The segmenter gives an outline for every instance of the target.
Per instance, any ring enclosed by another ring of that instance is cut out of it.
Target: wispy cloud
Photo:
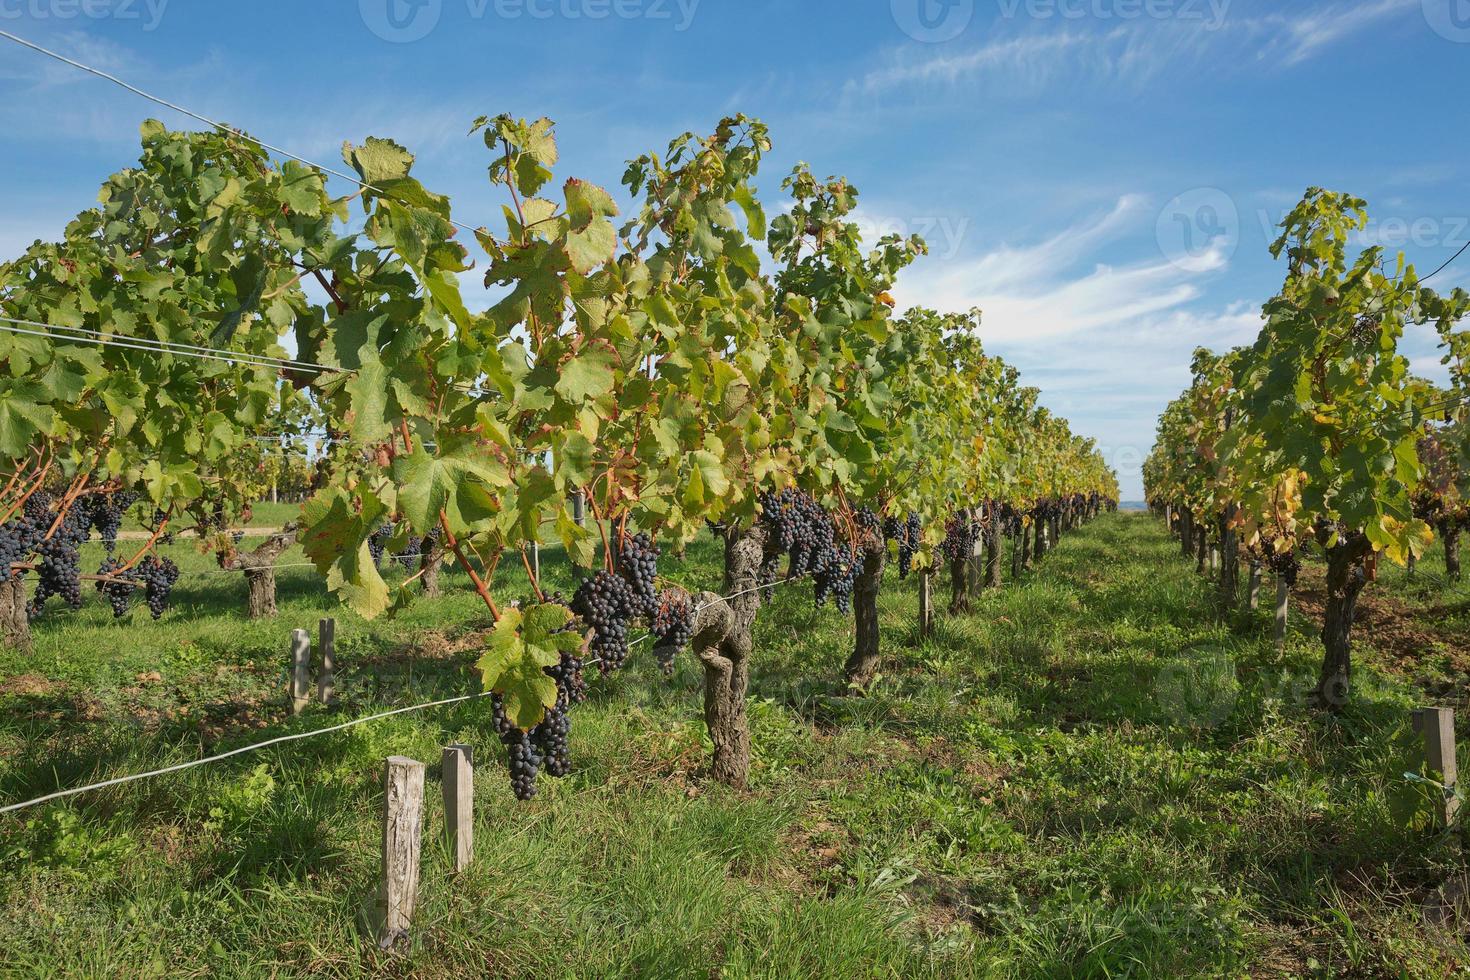
[[[1268,16],[1246,24],[1254,26],[1263,24],[1280,30],[1273,44],[1260,52],[1263,58],[1279,52],[1282,64],[1292,66],[1308,60],[1335,43],[1395,14],[1412,10],[1418,13],[1422,0],[1378,0],[1374,2],[1351,4],[1332,4],[1304,12]]]
[[[890,56],[890,64],[867,73],[858,87],[868,93],[914,84],[952,84],[971,77],[992,72],[1004,73],[1011,82],[1019,87],[1035,87],[1049,80],[1066,65],[1073,64],[1080,49],[1096,45],[1098,38],[1086,33],[1063,32],[1059,34],[1028,36],[993,42],[960,54],[931,53],[929,48],[906,48]],[[930,56],[915,56],[914,51]]]
[[[1096,265],[1083,271],[1078,264],[1107,244],[1148,226],[1150,211],[1146,198],[1127,194],[1107,213],[1086,219],[1032,246],[1002,245],[975,258],[920,265],[900,286],[898,298],[944,309],[965,309],[978,306],[985,312],[985,336],[1006,339],[1053,337],[1120,325],[1181,306],[1201,296],[1198,279],[1224,268],[1224,254],[1214,252],[1192,258],[1187,268],[1162,256],[1122,265]]]
[[[1263,63],[1287,69],[1318,56],[1337,43],[1398,14],[1419,8],[1420,0],[1375,0],[1356,4],[1333,3],[1284,13],[1276,11],[1247,15],[1223,7],[1216,16],[1130,19],[1107,17],[1067,21],[1065,29],[1055,29],[1056,19],[1042,18],[1040,27],[996,21],[986,41],[968,49],[912,43],[883,53],[878,64],[847,85],[847,94],[871,96],[896,89],[990,83],[997,92],[1033,94],[1051,85],[1096,80],[1132,85],[1146,84],[1168,70],[1209,64],[1216,71]]]

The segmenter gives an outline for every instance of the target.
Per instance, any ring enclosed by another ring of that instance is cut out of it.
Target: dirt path
[[[120,531],[116,538],[121,541],[146,541],[152,536],[150,532],[142,531]],[[236,530],[243,530],[248,537],[268,537],[279,532],[281,528],[267,527],[251,527]]]

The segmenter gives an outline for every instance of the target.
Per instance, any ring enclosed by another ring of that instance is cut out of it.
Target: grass
[[[1266,614],[1225,625],[1210,610],[1208,592],[1150,519],[1117,515],[1075,533],[1027,580],[981,597],[972,616],[941,620],[933,637],[917,643],[915,582],[890,581],[882,598],[886,671],[866,698],[845,697],[838,682],[852,623],[812,605],[808,587],[781,588],[761,615],[751,707],[757,757],[750,791],[733,794],[706,781],[699,670],[688,656],[665,681],[643,647],[623,673],[593,683],[593,699],[573,717],[574,773],[525,805],[513,802],[484,702],[404,716],[0,819],[0,975],[261,976],[778,977],[1446,976],[1468,965],[1462,836],[1430,829],[1422,792],[1402,774],[1417,767],[1407,716],[1437,679],[1406,668],[1401,657],[1365,648],[1357,701],[1333,718],[1304,707],[1319,652],[1303,618],[1281,654],[1270,646]],[[242,619],[244,584],[179,543],[181,605],[162,620],[113,623],[100,603],[38,623],[33,657],[0,652],[0,799],[7,801],[470,689],[482,612],[453,575],[445,599],[417,604],[396,620],[367,623],[336,610],[343,705],[289,720],[281,709],[286,635],[333,609],[308,569],[281,572],[281,618],[263,625]],[[430,763],[421,900],[410,945],[385,953],[370,945],[383,757],[405,753]],[[436,787],[440,747],[456,740],[477,745],[476,864],[457,880],[449,874]],[[1416,610],[1463,608],[1463,593],[1432,591],[1430,562],[1411,584],[1390,579],[1376,587]],[[718,582],[715,544],[701,541],[665,572],[696,588]],[[566,569],[548,553],[548,576],[565,588]]]

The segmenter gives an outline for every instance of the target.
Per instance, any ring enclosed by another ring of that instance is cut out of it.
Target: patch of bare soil
[[[1442,608],[1417,609],[1370,583],[1360,595],[1355,612],[1353,639],[1376,650],[1379,664],[1401,675],[1413,677],[1419,674],[1423,657],[1430,653],[1444,657],[1453,673],[1462,680],[1470,679],[1470,638],[1461,631],[1441,627],[1450,610]],[[1320,627],[1324,617],[1326,598],[1325,571],[1321,566],[1305,565],[1292,598],[1297,608]]]
[[[66,686],[37,674],[21,674],[0,680],[0,696],[10,695],[19,696],[39,696],[54,693]]]

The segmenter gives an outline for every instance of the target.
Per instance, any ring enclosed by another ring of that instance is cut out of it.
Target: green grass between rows
[[[1207,591],[1152,520],[1113,515],[1072,536],[1027,580],[984,595],[971,616],[942,619],[930,640],[915,643],[916,585],[891,576],[882,599],[886,671],[867,698],[846,697],[838,681],[852,622],[812,606],[809,586],[779,589],[759,621],[751,706],[757,755],[752,789],[734,794],[706,781],[699,667],[685,656],[671,681],[660,677],[645,646],[573,716],[574,773],[525,805],[513,801],[485,702],[409,715],[0,818],[0,975],[43,976],[1032,977],[1311,975],[1444,976],[1468,963],[1464,919],[1442,886],[1463,871],[1463,836],[1434,834],[1405,772],[1416,767],[1407,713],[1426,697],[1411,679],[1366,668],[1355,704],[1330,718],[1303,706],[1319,654],[1304,621],[1281,655],[1267,641],[1266,613],[1226,626],[1210,610]],[[372,624],[337,609],[309,568],[281,571],[279,620],[246,622],[243,584],[182,542],[170,549],[186,570],[176,608],[157,624],[138,613],[119,625],[100,600],[37,623],[34,655],[0,652],[0,802],[187,759],[261,738],[477,689],[472,634],[486,622],[458,575],[446,576],[447,597]],[[402,753],[430,763],[421,900],[410,945],[385,954],[372,947],[383,757]],[[287,634],[330,613],[338,618],[341,707],[288,720],[281,707]],[[456,879],[448,872],[437,774],[440,747],[454,741],[477,746],[476,865]],[[1464,590],[1444,594],[1428,562],[1413,583],[1384,578],[1418,608],[1464,617]],[[720,558],[711,540],[664,570],[686,586],[716,586]],[[569,581],[553,551],[546,563],[555,588]]]

